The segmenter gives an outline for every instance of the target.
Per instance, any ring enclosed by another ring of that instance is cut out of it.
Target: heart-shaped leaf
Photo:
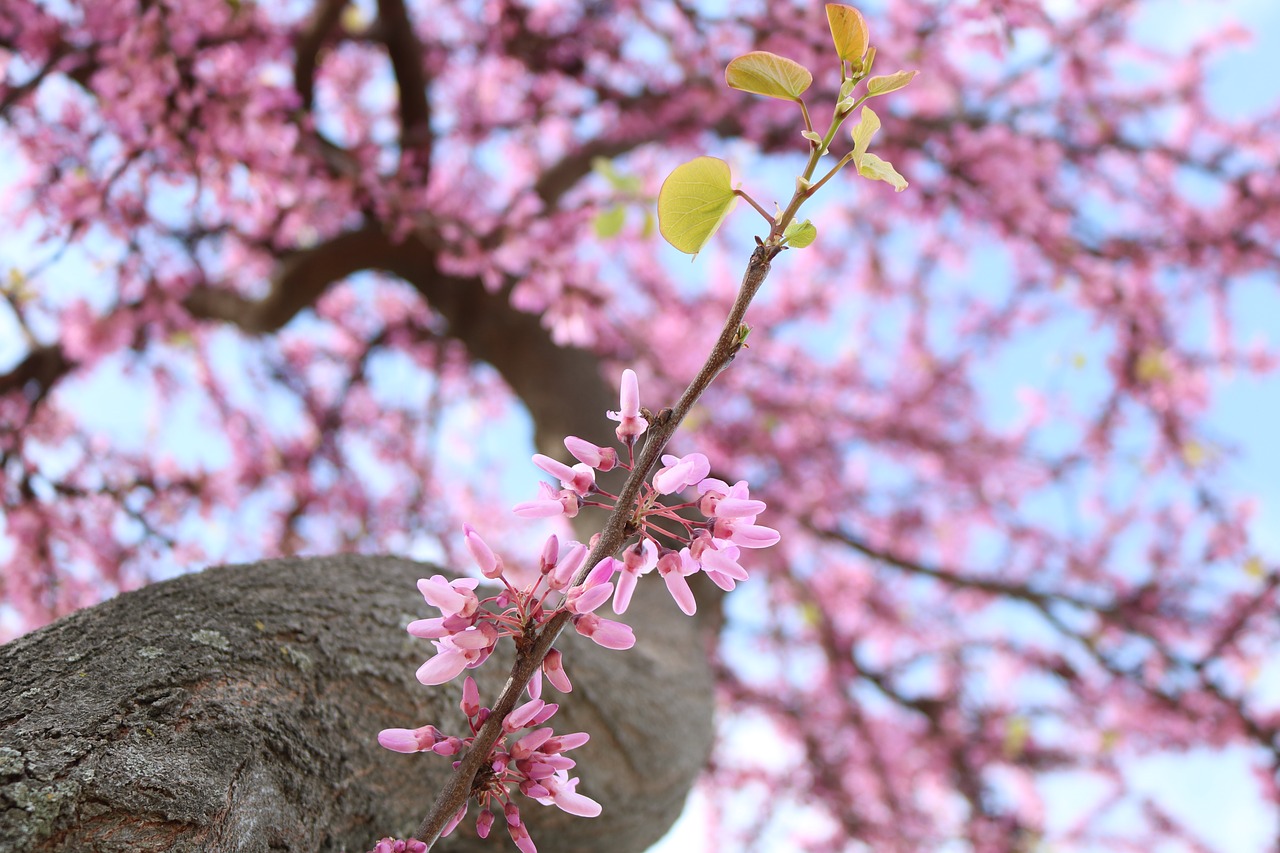
[[[808,89],[812,82],[812,74],[803,66],[789,59],[764,51],[754,51],[733,59],[726,68],[726,82],[729,87],[753,93],[786,100],[798,100],[801,94]]]
[[[807,247],[813,243],[816,238],[816,227],[808,220],[801,222],[791,222],[784,231],[784,236],[789,246],[799,249]]]
[[[658,202],[659,229],[663,237],[676,249],[695,256],[711,238],[738,201],[731,184],[731,174],[727,163],[717,158],[703,156],[678,166],[665,180],[659,193]]]
[[[835,46],[840,59],[852,62],[859,66],[868,46],[869,35],[864,18],[858,10],[850,6],[839,4],[826,4],[826,13]]]
[[[908,184],[904,177],[896,171],[890,163],[873,154],[863,154],[858,165],[859,174],[869,179],[885,181],[893,186],[896,192],[900,192],[906,189]]]
[[[917,75],[918,71],[900,71],[893,74],[872,77],[867,80],[867,91],[869,96],[873,97],[889,93],[904,88]]]
[[[607,239],[619,234],[624,226],[626,217],[626,209],[620,205],[616,205],[597,214],[593,220],[593,227],[598,237],[602,239]]]
[[[881,123],[874,111],[863,105],[859,122],[853,126],[851,133],[855,145],[854,152],[854,159],[857,163],[866,153],[870,140],[881,127]]]

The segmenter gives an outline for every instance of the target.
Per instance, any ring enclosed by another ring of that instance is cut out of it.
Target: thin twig
[[[635,501],[645,480],[672,436],[693,406],[714,380],[731,362],[743,345],[740,329],[746,310],[768,275],[772,259],[782,250],[780,246],[760,243],[753,252],[736,298],[718,338],[704,365],[668,414],[650,424],[647,439],[598,540],[569,586],[580,585],[594,566],[607,556],[614,554],[634,531],[631,525]],[[455,770],[441,789],[427,816],[414,835],[431,849],[451,817],[468,802],[476,775],[485,764],[502,731],[502,723],[515,707],[522,692],[573,615],[566,611],[550,619],[531,639],[529,645],[519,652],[508,679],[489,716]]]

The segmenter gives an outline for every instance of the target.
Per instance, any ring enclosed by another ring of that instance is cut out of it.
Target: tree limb
[[[306,560],[293,559],[211,570],[147,587],[77,613],[0,648],[0,850],[111,853],[158,851],[330,851],[367,849],[378,836],[411,829],[450,763],[434,755],[394,756],[376,745],[379,728],[431,725],[464,734],[456,685],[424,689],[411,675],[430,647],[405,636],[402,625],[426,613],[412,583],[437,569],[397,558],[344,555]],[[593,741],[577,752],[583,789],[606,807],[602,817],[588,821],[533,804],[522,810],[535,835],[556,851],[640,851],[659,837],[675,818],[711,744],[711,680],[694,625],[675,610],[660,584],[646,584],[633,607],[640,645],[623,654],[571,637],[561,643],[574,688],[552,723],[558,731],[589,730]],[[443,851],[489,850],[465,824]],[[493,702],[503,666],[477,669],[483,696]]]

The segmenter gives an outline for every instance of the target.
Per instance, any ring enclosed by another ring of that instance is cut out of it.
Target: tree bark
[[[431,652],[430,644],[403,632],[408,621],[435,613],[420,600],[413,583],[440,570],[394,557],[345,555],[210,569],[119,596],[0,647],[0,851],[364,851],[380,836],[410,833],[424,814],[452,760],[429,754],[396,755],[378,747],[379,729],[433,724],[448,734],[467,734],[456,683],[428,689],[414,680],[413,671]],[[553,851],[641,851],[667,831],[708,754],[712,732],[711,680],[700,622],[682,617],[658,583],[641,584],[628,615],[638,634],[637,647],[627,652],[606,651],[576,636],[560,641],[574,688],[551,723],[558,731],[589,731],[593,740],[575,753],[581,791],[604,804],[602,817],[582,820],[518,797],[536,843]],[[440,851],[502,850],[510,841],[474,837],[474,810]],[[506,663],[495,660],[476,671],[483,699],[493,700],[506,674]],[[544,699],[560,698],[547,684]]]

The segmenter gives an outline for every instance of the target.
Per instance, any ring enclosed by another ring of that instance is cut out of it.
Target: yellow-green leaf
[[[867,81],[867,91],[869,96],[873,97],[889,93],[903,88],[908,85],[919,72],[915,70],[909,71],[901,70],[890,75],[870,77]]]
[[[786,100],[798,100],[801,94],[808,89],[812,82],[812,75],[806,68],[792,60],[764,51],[754,51],[733,59],[726,68],[726,82],[729,87],[753,93]]]
[[[626,210],[622,206],[616,205],[596,215],[593,221],[593,227],[597,236],[603,239],[610,238],[619,234],[625,223]]]
[[[727,162],[716,158],[703,156],[678,166],[663,183],[658,198],[658,214],[660,234],[679,251],[695,255],[704,247],[737,203]]]
[[[808,220],[801,222],[791,222],[784,231],[784,238],[789,246],[799,249],[807,247],[813,243],[816,238],[816,227]]]
[[[1031,727],[1028,719],[1021,716],[1013,716],[1007,722],[1004,739],[1003,752],[1006,759],[1015,759],[1022,755],[1031,733]]]
[[[880,128],[881,123],[876,113],[864,104],[858,123],[852,127],[851,134],[855,145],[854,154],[854,160],[859,163],[866,152],[871,139]]]
[[[908,187],[907,181],[894,169],[892,165],[873,154],[867,153],[862,156],[858,166],[859,174],[870,179],[884,181],[891,184],[898,193],[904,190]]]
[[[859,11],[853,7],[841,4],[826,4],[826,13],[835,46],[840,59],[853,62],[858,66],[867,50],[869,37],[865,20]]]

